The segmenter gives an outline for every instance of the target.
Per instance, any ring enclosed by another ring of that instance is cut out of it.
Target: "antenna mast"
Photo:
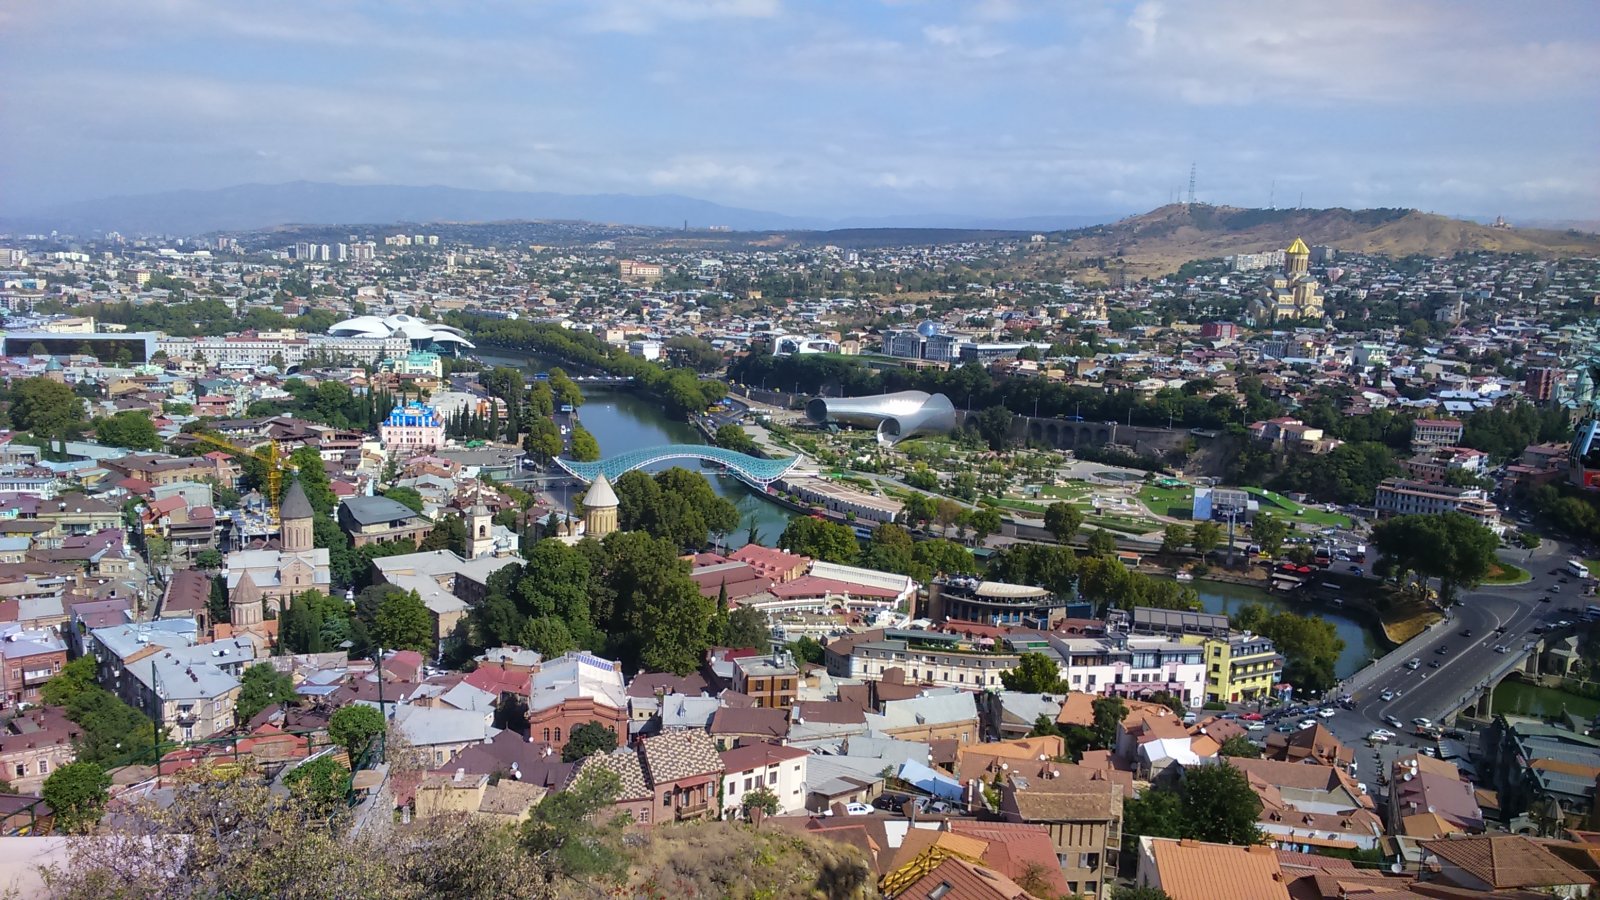
[[[1269,193],[1269,209],[1275,210],[1275,178],[1271,183],[1271,187]]]
[[[1188,205],[1194,205],[1195,199],[1196,164],[1192,161],[1188,187]]]

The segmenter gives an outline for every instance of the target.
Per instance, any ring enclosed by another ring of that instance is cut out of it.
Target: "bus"
[[[1567,560],[1566,567],[1566,571],[1573,576],[1580,578],[1586,578],[1590,577],[1589,568],[1581,561],[1575,558]]]

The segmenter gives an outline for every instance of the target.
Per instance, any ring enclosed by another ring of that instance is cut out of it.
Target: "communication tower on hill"
[[[1188,199],[1187,203],[1192,206],[1195,202],[1196,170],[1196,164],[1192,161],[1188,185]]]

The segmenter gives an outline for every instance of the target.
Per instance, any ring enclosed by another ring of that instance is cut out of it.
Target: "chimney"
[[[465,772],[464,768],[457,768],[454,774],[453,781],[459,783],[464,780]]]

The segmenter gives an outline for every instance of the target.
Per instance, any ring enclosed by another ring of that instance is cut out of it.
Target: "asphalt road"
[[[1507,645],[1514,654],[1527,642],[1540,638],[1530,630],[1563,619],[1579,618],[1563,607],[1583,607],[1594,599],[1584,597],[1581,581],[1570,577],[1566,583],[1553,571],[1564,568],[1573,548],[1550,540],[1534,552],[1502,550],[1501,558],[1528,570],[1533,577],[1529,583],[1511,586],[1490,586],[1464,593],[1445,624],[1436,627],[1380,668],[1363,670],[1360,687],[1353,693],[1354,707],[1319,720],[1344,743],[1358,749],[1358,778],[1371,780],[1381,754],[1365,744],[1366,735],[1380,727],[1400,734],[1387,754],[1432,744],[1410,734],[1414,718],[1425,717],[1437,723],[1456,709],[1462,697],[1472,692],[1494,669],[1507,662],[1507,656],[1493,651],[1495,644]],[[1411,657],[1422,660],[1416,671],[1405,666]],[[1402,728],[1383,721],[1386,714],[1400,720]],[[1381,699],[1385,690],[1394,691],[1392,700]],[[1298,722],[1297,716],[1275,722]],[[1559,586],[1559,593],[1550,593],[1551,586]]]

